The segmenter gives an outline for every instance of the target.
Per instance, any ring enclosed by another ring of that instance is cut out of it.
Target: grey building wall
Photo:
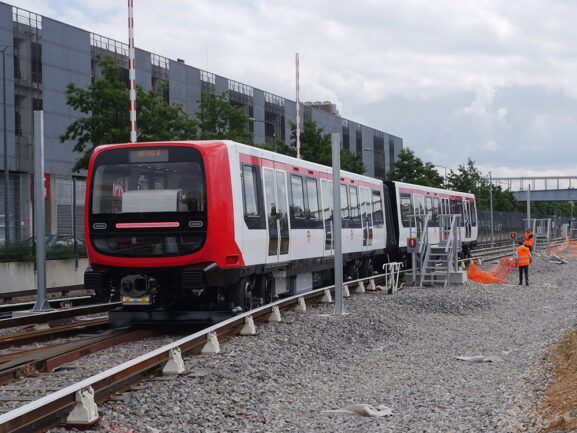
[[[1,80],[5,79],[6,91],[5,99],[6,105],[6,125],[0,123],[0,136],[3,140],[4,128],[6,128],[6,132],[9,158],[8,164],[10,169],[13,170],[17,164],[15,153],[15,134],[14,103],[14,73],[13,52],[12,48],[13,42],[13,32],[12,7],[6,4],[0,3],[0,45],[4,47],[9,47],[5,51],[5,71],[6,75]],[[4,163],[4,144],[2,140],[2,146],[0,146],[0,165],[4,171]],[[0,83],[0,104],[4,103],[4,96],[2,93],[2,83]],[[2,114],[0,114],[0,122],[2,119]]]
[[[142,86],[143,90],[147,92],[152,89],[152,69],[151,56],[150,52],[137,48],[135,48],[135,75],[136,83]]]
[[[84,115],[76,112],[66,104],[66,97],[64,92],[69,82],[74,82],[79,88],[84,88],[90,84],[91,67],[90,34],[77,28],[48,19],[43,19],[42,50],[43,78],[42,89],[44,118],[45,162],[46,172],[61,175],[70,174],[77,155],[73,155],[74,142],[68,141],[61,143],[59,138],[71,123]]]

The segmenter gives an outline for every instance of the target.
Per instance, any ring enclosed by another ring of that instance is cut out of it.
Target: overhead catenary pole
[[[333,230],[334,252],[334,269],[335,291],[335,309],[334,314],[339,315],[344,315],[343,290],[343,278],[341,228],[342,227],[341,212],[340,187],[340,134],[332,132],[331,137],[332,153],[333,175]]]
[[[128,19],[129,41],[129,82],[130,104],[130,139],[131,143],[135,143],[137,140],[136,117],[136,100],[135,77],[135,57],[134,34],[133,4],[133,0],[128,0]]]
[[[489,188],[490,196],[490,246],[493,247],[494,245],[494,219],[493,208],[492,177],[491,171],[489,171],[489,176],[490,184]]]
[[[34,178],[34,217],[36,256],[37,288],[37,299],[32,311],[40,311],[50,309],[50,305],[46,298],[46,256],[45,233],[45,202],[44,179],[44,144],[43,111],[34,111],[34,169],[35,173]]]
[[[300,54],[296,53],[296,157],[300,159],[301,158],[300,151],[300,99],[299,95],[300,91],[299,76],[299,55]]]
[[[530,194],[531,190],[531,186],[529,183],[527,191],[527,228],[530,227],[531,227],[531,199]]]
[[[2,54],[2,93],[3,97],[2,104],[3,108],[2,123],[3,132],[4,168],[4,219],[5,241],[6,246],[10,240],[9,209],[10,209],[9,202],[9,161],[8,154],[7,131],[7,127],[6,112],[7,108],[6,101],[6,84],[5,51],[10,47],[6,46],[0,50]]]

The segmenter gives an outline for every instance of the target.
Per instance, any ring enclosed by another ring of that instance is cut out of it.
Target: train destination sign
[[[168,162],[169,158],[169,153],[168,149],[140,149],[136,150],[129,150],[129,163],[139,163],[162,162]]]

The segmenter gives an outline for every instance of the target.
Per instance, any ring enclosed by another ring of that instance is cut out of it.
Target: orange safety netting
[[[557,256],[562,258],[566,258],[577,257],[577,241],[573,241],[569,236],[563,242],[559,243],[550,243],[548,254]]]
[[[468,280],[469,279],[476,282],[485,284],[498,283],[508,283],[506,276],[511,273],[511,268],[515,268],[515,260],[508,257],[503,257],[497,264],[487,271],[483,271],[477,266],[475,262],[471,263],[467,271]]]

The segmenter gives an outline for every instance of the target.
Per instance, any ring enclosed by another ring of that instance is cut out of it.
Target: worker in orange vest
[[[532,251],[534,240],[534,236],[530,229],[531,228],[527,228],[525,234],[525,238],[524,245],[530,249],[530,251]]]
[[[519,285],[522,285],[523,277],[523,273],[525,276],[525,281],[526,285],[529,285],[528,276],[529,265],[531,264],[531,252],[529,247],[525,246],[522,240],[516,250],[515,257],[515,263],[519,270]]]

